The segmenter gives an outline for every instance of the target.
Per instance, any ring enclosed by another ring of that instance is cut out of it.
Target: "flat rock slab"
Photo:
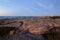
[[[38,36],[34,35],[33,35],[29,33],[25,32],[21,32],[15,35],[10,36],[12,35],[10,35],[2,37],[0,37],[0,40],[47,40],[41,35]]]
[[[29,32],[36,35],[37,34],[41,35],[39,34],[45,34],[46,33],[51,29],[55,27],[60,27],[60,19],[54,19],[56,20],[49,18],[48,19],[42,18],[29,18],[25,19],[15,20],[6,20],[1,22],[0,20],[0,27],[7,27],[5,26],[10,27],[20,27],[18,28]],[[20,26],[20,22],[23,22],[23,25]]]

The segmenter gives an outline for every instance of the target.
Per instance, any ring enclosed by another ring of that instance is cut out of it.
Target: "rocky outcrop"
[[[60,25],[60,19],[55,19],[55,20],[51,18],[48,17],[47,19],[45,18],[41,18],[37,17],[39,18],[30,18],[17,20],[6,20],[0,21],[0,27],[17,27],[18,28],[19,26],[19,29],[24,30],[36,35],[39,35],[47,33],[51,30],[49,29],[53,29],[54,27],[58,27],[59,29]],[[20,27],[20,22],[23,22],[23,25],[21,26]]]
[[[24,22],[13,22],[11,23],[7,21],[6,23],[9,23],[7,24],[6,25],[4,21],[4,24],[0,25],[0,36],[8,35],[12,35],[18,32],[19,31],[19,27],[24,24],[22,23]]]
[[[32,19],[28,19],[24,20],[24,25],[22,26],[24,30],[28,31],[33,34],[42,34],[47,33],[52,27],[53,29],[53,23],[52,19],[46,19],[34,18],[30,18]]]

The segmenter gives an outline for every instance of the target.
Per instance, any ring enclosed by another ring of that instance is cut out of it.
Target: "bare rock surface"
[[[29,33],[38,34],[42,34],[47,33],[52,27],[53,29],[53,23],[52,19],[46,19],[34,18],[30,18],[32,19],[28,19],[24,20],[24,25],[22,26],[24,30],[31,32]]]
[[[26,31],[28,31],[33,34],[42,34],[46,33],[51,29],[55,27],[60,27],[59,23],[60,25],[60,19],[56,19],[54,20],[50,18],[44,19],[46,18],[28,18],[26,19],[14,20],[4,20],[1,22],[0,20],[0,25],[1,23],[0,27],[20,27],[21,30],[22,29]],[[21,27],[19,26],[21,25],[20,22],[23,22],[23,25]]]
[[[0,37],[0,40],[46,40],[42,35],[36,36],[31,34],[24,31],[22,32],[21,32],[15,35],[10,36],[12,35],[10,35],[2,37]]]
[[[41,36],[40,35],[48,33],[51,29],[53,29],[54,29],[54,30],[51,31],[54,31],[52,32],[57,31],[60,32],[60,29],[56,29],[56,30],[54,28],[54,27],[60,28],[60,19],[55,19],[55,20],[50,18],[44,19],[46,18],[28,18],[26,19],[14,20],[6,20],[0,21],[0,27],[14,27],[20,29],[20,33],[19,31],[18,34],[14,35],[10,36],[12,35],[8,35],[7,37],[3,37],[1,38],[0,36],[0,40],[29,40],[27,39],[32,40],[45,40],[43,36]],[[20,26],[20,22],[23,22],[23,25]],[[40,36],[36,36],[37,35],[38,35]],[[16,31],[16,30],[15,29],[15,31]],[[22,32],[22,30],[23,30],[23,31]],[[28,33],[27,34],[27,32],[28,32]],[[3,39],[4,38],[6,39]]]
[[[60,29],[60,19],[55,19],[55,27],[59,27]]]

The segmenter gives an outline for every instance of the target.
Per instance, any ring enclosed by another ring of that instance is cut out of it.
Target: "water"
[[[0,20],[12,19],[16,19],[27,18],[35,17],[39,17],[40,16],[0,16]],[[40,18],[41,18],[42,17],[40,17]]]
[[[3,19],[17,19],[22,18],[26,18],[26,17],[14,16],[0,16],[0,20]]]

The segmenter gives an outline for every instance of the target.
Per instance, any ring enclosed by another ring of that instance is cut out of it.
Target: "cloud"
[[[36,2],[37,5],[41,7],[49,9],[53,9],[54,7],[54,5],[52,4],[45,3],[45,4],[40,2]]]
[[[0,13],[0,16],[6,16],[10,14],[4,13]]]
[[[9,15],[9,8],[5,6],[1,6],[0,4],[0,16],[4,16]]]

